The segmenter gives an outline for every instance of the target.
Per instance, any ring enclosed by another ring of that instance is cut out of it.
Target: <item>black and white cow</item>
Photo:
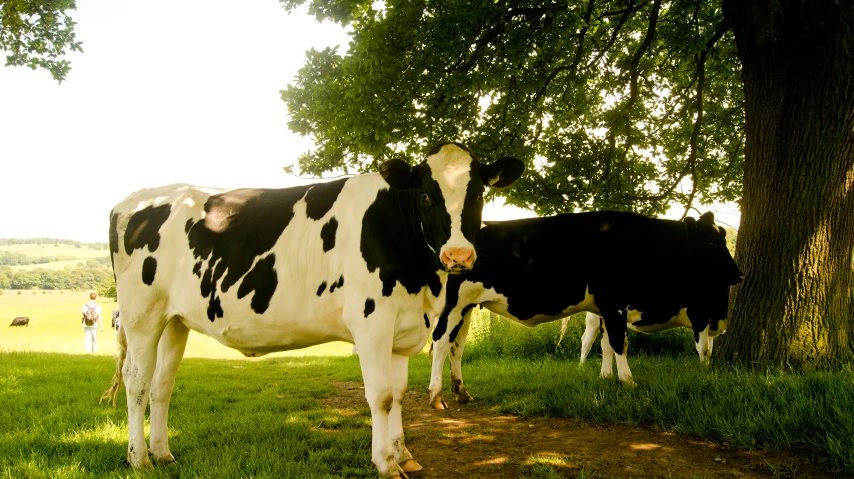
[[[249,356],[306,347],[330,341],[349,341],[357,345],[373,427],[372,459],[381,474],[390,477],[421,468],[404,445],[400,403],[407,386],[408,357],[422,350],[432,326],[427,318],[435,317],[442,308],[448,273],[469,270],[475,262],[474,237],[481,224],[482,200],[485,186],[505,187],[513,183],[525,168],[519,160],[507,156],[487,166],[472,158],[468,150],[456,144],[444,144],[430,151],[425,161],[413,167],[399,159],[382,163],[379,174],[367,174],[325,183],[284,189],[244,189],[224,190],[175,185],[136,192],[112,209],[109,242],[123,317],[116,374],[104,398],[114,400],[123,381],[126,390],[129,424],[128,460],[132,466],[150,468],[149,453],[158,461],[174,462],[168,446],[167,415],[174,380],[191,328]],[[145,445],[144,412],[150,399],[150,448]]]
[[[14,326],[28,326],[30,319],[29,317],[15,317],[9,327]]]
[[[651,218],[632,213],[603,211],[490,223],[478,232],[478,263],[471,272],[448,279],[446,304],[433,333],[433,363],[430,387],[431,405],[438,410],[447,407],[442,397],[442,368],[446,357],[450,352],[452,388],[461,403],[471,399],[463,384],[460,364],[473,306],[480,305],[515,322],[531,327],[566,317],[580,311],[588,311],[603,316],[609,344],[616,355],[619,378],[624,382],[634,382],[625,357],[627,322],[639,327],[658,327],[663,324],[691,325],[696,336],[714,335],[726,326],[720,322],[726,316],[728,287],[740,281],[742,274],[725,246],[725,230],[716,228],[712,212],[702,215],[699,220],[688,218],[683,222]],[[611,375],[611,357],[603,357],[602,376]]]

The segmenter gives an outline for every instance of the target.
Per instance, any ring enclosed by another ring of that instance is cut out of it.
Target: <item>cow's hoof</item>
[[[133,460],[128,459],[128,462],[133,468],[141,470],[153,470],[154,466],[148,457],[145,458],[137,462],[131,461]]]
[[[463,388],[460,388],[460,389],[457,394],[457,401],[460,403],[467,403],[473,401],[474,398]]]
[[[637,387],[637,383],[633,380],[634,379],[630,377],[626,379],[621,379],[621,383],[623,386],[630,387]]]
[[[174,457],[170,452],[168,455],[161,457],[156,456],[152,456],[157,463],[162,464],[169,466],[176,464],[176,461]]]
[[[433,409],[440,410],[448,409],[448,405],[444,400],[441,391],[436,397],[431,400],[431,406]]]
[[[408,459],[399,465],[401,470],[404,472],[417,472],[422,470],[423,468],[418,462],[413,459]]]
[[[409,479],[409,478],[405,471],[404,472],[400,465],[399,466],[398,464],[396,473],[394,475],[390,476],[389,475],[390,479],[396,479],[394,478],[400,479],[401,477],[404,479]]]

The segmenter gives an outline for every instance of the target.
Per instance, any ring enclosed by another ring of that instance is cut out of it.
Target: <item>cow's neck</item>
[[[442,282],[439,275],[438,253],[434,253],[428,245],[422,228],[419,204],[421,194],[414,190],[390,190],[379,190],[376,199],[366,212],[362,227],[361,244],[362,254],[370,272],[378,271],[383,284],[383,296],[389,296],[396,283],[402,284],[411,295],[419,291],[427,285],[434,296],[438,296],[442,288]]]

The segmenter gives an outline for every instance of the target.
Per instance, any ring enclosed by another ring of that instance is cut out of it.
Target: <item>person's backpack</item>
[[[118,323],[120,313],[118,309],[115,309],[112,314],[111,325],[112,329],[118,329],[117,325]]]
[[[84,324],[87,326],[92,326],[96,325],[98,317],[97,305],[93,306],[86,305],[87,309],[83,314],[84,318]]]

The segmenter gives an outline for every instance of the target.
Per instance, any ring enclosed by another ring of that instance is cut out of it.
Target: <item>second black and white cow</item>
[[[14,326],[28,326],[30,319],[29,317],[15,317],[9,327]]]
[[[446,355],[451,354],[452,389],[463,403],[471,398],[464,388],[460,364],[473,306],[480,305],[515,322],[531,327],[566,317],[580,311],[588,311],[603,316],[609,344],[616,355],[619,378],[626,383],[634,382],[625,357],[627,323],[640,327],[659,327],[665,324],[690,324],[697,337],[716,334],[724,328],[728,287],[739,282],[742,274],[726,247],[724,230],[715,227],[713,213],[703,214],[698,221],[689,217],[683,222],[651,218],[632,213],[603,211],[490,223],[478,233],[478,264],[471,272],[449,279],[446,305],[433,332],[433,364],[430,389],[432,407],[440,409],[446,407],[442,397],[441,374]],[[602,375],[611,375],[611,358],[603,358]]]
[[[425,161],[413,167],[400,159],[382,163],[379,174],[367,174],[321,184],[282,189],[246,189],[224,190],[175,185],[136,192],[115,207],[111,213],[110,246],[122,314],[116,372],[110,388],[102,397],[115,399],[122,382],[126,389],[129,437],[128,460],[133,467],[151,467],[149,456],[164,462],[175,461],[168,446],[167,417],[171,393],[190,330],[198,331],[251,357],[333,341],[352,341],[358,348],[366,396],[372,415],[372,460],[383,477],[421,469],[404,444],[400,403],[407,386],[408,357],[420,351],[428,338],[430,321],[442,309],[448,273],[469,270],[477,259],[473,243],[481,223],[482,201],[485,186],[505,187],[513,183],[525,169],[519,160],[506,157],[488,165],[473,159],[469,151],[457,144],[445,144],[430,151]],[[144,412],[150,399],[150,448],[145,441]]]

